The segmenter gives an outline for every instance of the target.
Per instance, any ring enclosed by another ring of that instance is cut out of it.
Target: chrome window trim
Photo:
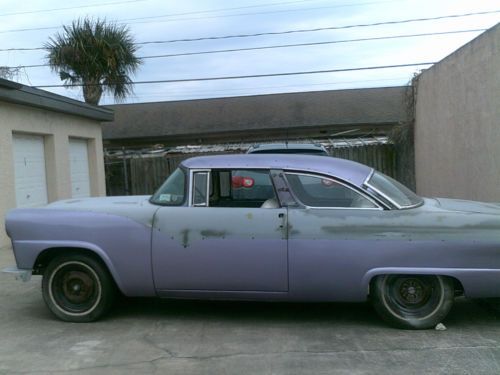
[[[209,169],[190,169],[190,173],[189,190],[188,194],[189,196],[189,207],[208,207],[209,205],[209,196],[210,188],[211,170]],[[207,185],[206,190],[207,188],[206,197],[206,201],[204,205],[195,205],[194,202],[193,186],[194,184],[194,175],[197,173],[206,173],[207,175]]]
[[[420,202],[416,204],[403,206],[399,204],[393,199],[391,198],[386,194],[382,192],[378,189],[376,188],[368,182],[374,174],[376,170],[372,168],[371,172],[370,173],[363,183],[363,185],[372,190],[385,199],[393,205],[399,210],[404,209],[409,209],[417,207],[422,205],[423,203],[424,202]]]
[[[372,190],[385,199],[393,205],[398,209],[402,209],[404,207],[400,205],[391,198],[384,193],[383,193],[378,189],[374,187],[368,183],[364,183],[365,186]]]
[[[363,184],[361,185],[368,186],[368,182],[371,178],[375,172],[375,169],[373,168],[372,167],[370,172],[363,182]]]
[[[354,188],[340,179],[329,176],[304,172],[290,171],[285,170],[284,173],[285,178],[291,194],[303,207],[307,208],[316,209],[339,210],[384,210],[384,208],[374,199],[363,191]],[[310,206],[303,203],[296,195],[286,177],[287,174],[300,175],[313,177],[318,178],[328,179],[340,184],[341,185],[362,196],[368,200],[377,207],[324,207]]]

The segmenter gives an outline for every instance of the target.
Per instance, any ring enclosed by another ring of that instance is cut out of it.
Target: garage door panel
[[[71,180],[72,192],[72,197],[75,198],[90,197],[90,180],[89,167],[88,154],[87,141],[83,139],[70,139],[69,143],[70,157]]]
[[[44,140],[43,136],[20,134],[13,134],[14,165],[15,177],[16,203],[17,207],[34,207],[43,205],[48,203],[46,178],[45,157]]]

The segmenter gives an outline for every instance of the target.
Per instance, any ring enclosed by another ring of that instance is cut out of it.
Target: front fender
[[[151,227],[147,220],[139,220],[150,217],[151,222],[154,209],[149,207],[143,211],[129,211],[142,217],[136,219],[125,215],[125,208],[123,214],[89,211],[85,211],[54,209],[19,209],[9,212],[6,222],[12,241],[18,269],[32,269],[38,256],[42,251],[53,248],[79,248],[91,251],[100,257],[107,266],[121,291],[128,296],[136,296],[147,297],[156,295],[153,280],[151,265]]]
[[[88,242],[80,241],[57,241],[25,240],[20,240],[16,241],[13,241],[13,247],[15,248],[16,260],[18,268],[32,270],[35,266],[34,262],[43,251],[56,248],[59,248],[62,254],[65,248],[81,249],[93,252],[95,254],[104,262],[115,281],[119,289],[123,292],[123,284],[119,274],[110,258],[103,249],[96,245]]]

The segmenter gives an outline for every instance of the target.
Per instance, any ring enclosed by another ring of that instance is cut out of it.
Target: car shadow
[[[337,322],[337,323],[376,326],[383,325],[370,304],[366,303],[304,303],[270,302],[230,301],[212,301],[161,299],[147,298],[128,298],[122,297],[117,302],[107,319],[125,319],[134,317],[142,319],[155,319],[170,318],[186,320],[206,320],[266,322],[271,321],[297,323],[314,322],[318,323]]]
[[[271,302],[223,301],[178,300],[147,298],[131,298],[121,297],[106,319],[115,320],[129,319],[158,320],[167,318],[185,321],[211,321],[271,323],[318,323],[331,326],[350,325],[361,327],[388,327],[377,314],[369,303],[305,303]],[[478,324],[500,325],[500,310],[493,309],[478,301],[458,298],[444,323],[465,327]]]

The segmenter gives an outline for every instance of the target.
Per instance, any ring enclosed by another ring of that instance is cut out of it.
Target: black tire
[[[443,320],[450,310],[454,301],[454,285],[451,279],[443,276],[425,275],[381,275],[374,279],[371,286],[371,298],[375,309],[382,318],[390,324],[399,328],[412,329],[428,329],[434,327]]]
[[[111,307],[114,299],[116,290],[114,282],[106,267],[99,261],[90,256],[82,254],[70,254],[59,256],[53,259],[44,271],[42,282],[42,292],[44,300],[47,306],[59,319],[70,322],[89,322],[97,320],[105,314]]]

